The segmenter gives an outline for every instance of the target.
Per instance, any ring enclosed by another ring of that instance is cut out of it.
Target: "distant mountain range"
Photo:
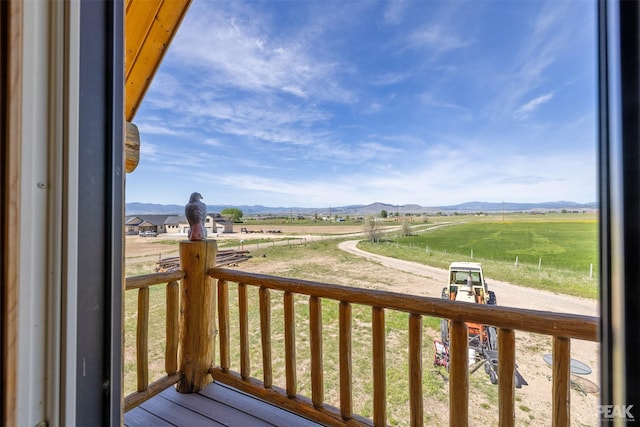
[[[321,215],[365,215],[378,214],[385,209],[390,215],[396,212],[403,215],[408,213],[417,214],[423,213],[434,214],[439,213],[502,212],[538,211],[542,212],[551,211],[568,210],[589,211],[598,209],[598,204],[594,202],[582,204],[568,201],[563,201],[536,203],[498,203],[474,201],[456,205],[446,206],[425,207],[416,204],[398,205],[377,202],[367,205],[352,205],[336,207],[309,208],[291,207],[268,207],[260,205],[207,205],[207,211],[213,213],[218,213],[227,208],[236,208],[242,210],[245,216],[266,215]],[[163,214],[184,214],[184,206],[132,202],[126,204],[126,215]]]

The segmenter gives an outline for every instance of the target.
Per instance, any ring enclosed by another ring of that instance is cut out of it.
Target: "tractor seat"
[[[459,301],[475,303],[476,302],[474,293],[470,293],[465,289],[463,288],[458,291],[455,298],[455,301]]]

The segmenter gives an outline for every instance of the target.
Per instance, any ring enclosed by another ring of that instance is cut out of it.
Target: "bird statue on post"
[[[201,194],[197,192],[191,194],[189,202],[185,205],[185,215],[190,226],[188,237],[190,241],[201,241],[206,240],[205,218],[207,211],[206,205],[201,201],[203,198]]]

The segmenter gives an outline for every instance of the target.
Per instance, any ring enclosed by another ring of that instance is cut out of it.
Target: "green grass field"
[[[466,223],[434,230],[418,235],[399,238],[398,243],[404,245],[414,245],[438,251],[444,251],[470,257],[472,252],[474,258],[512,262],[518,258],[519,263],[538,265],[541,259],[545,266],[584,272],[590,270],[590,265],[597,267],[598,258],[597,247],[597,223],[593,221],[569,221],[565,222],[530,222]]]
[[[494,279],[594,299],[598,297],[598,224],[594,215],[547,215],[527,216],[509,216],[503,221],[499,216],[473,218],[448,224],[409,236],[386,236],[379,245],[364,241],[359,245],[362,249],[387,256],[414,261],[446,269],[451,261],[474,261],[483,263],[486,275]]]

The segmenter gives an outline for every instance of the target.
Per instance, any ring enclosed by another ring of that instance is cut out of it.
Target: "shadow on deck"
[[[126,413],[124,417],[124,425],[128,427],[154,426],[187,426],[191,427],[206,426],[235,426],[250,427],[257,426],[316,427],[320,425],[223,384],[214,383],[197,393],[189,394],[178,393],[173,386]]]

